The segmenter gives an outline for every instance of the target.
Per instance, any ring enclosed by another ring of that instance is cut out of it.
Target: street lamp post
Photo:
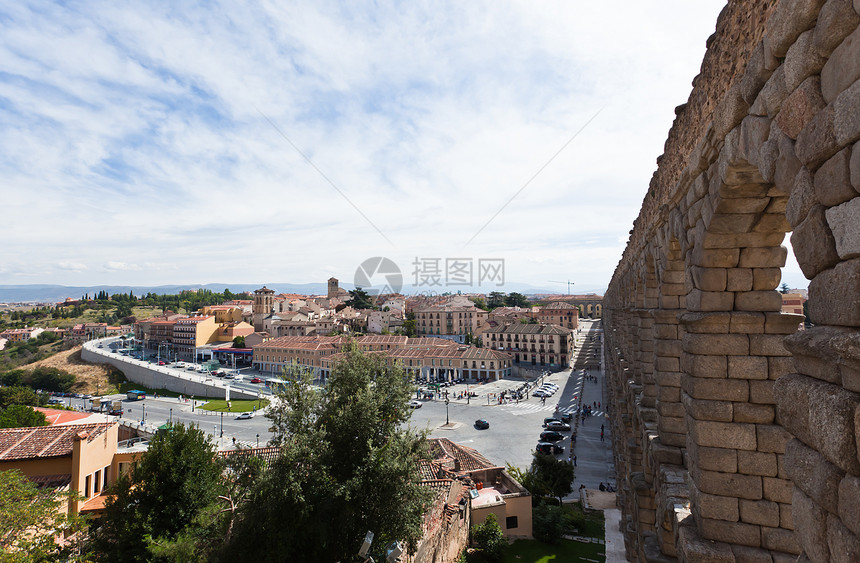
[[[259,447],[259,436],[261,435],[257,434],[256,435],[256,443],[258,449]]]
[[[449,417],[449,406],[448,408],[449,403],[449,399],[447,398],[445,399],[446,411],[446,425],[448,425],[450,424]]]
[[[142,406],[143,415],[142,416],[142,421],[145,422],[145,403],[143,403]]]
[[[220,425],[221,423],[220,437],[223,438],[223,410],[220,414]]]
[[[192,408],[192,412],[194,412],[195,408],[195,404],[194,395],[191,396]]]
[[[169,410],[170,412],[169,419],[169,423],[172,427],[172,408],[170,408]]]

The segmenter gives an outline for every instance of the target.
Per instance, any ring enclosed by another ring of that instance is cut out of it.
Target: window
[[[518,528],[518,517],[516,516],[507,516],[506,519],[506,529],[514,529]]]
[[[90,496],[91,478],[91,475],[87,475],[85,478],[85,482],[83,494],[84,497],[87,498]]]

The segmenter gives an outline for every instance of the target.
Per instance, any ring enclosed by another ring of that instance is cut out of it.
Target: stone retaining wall
[[[628,558],[637,561],[823,561],[860,561],[860,136],[860,1],[840,0],[730,1],[721,14],[688,103],[676,109],[676,118],[623,255],[604,299],[605,349],[620,505]],[[797,332],[802,316],[782,314],[778,287],[787,253],[781,242],[789,231],[795,255],[810,284],[808,308],[814,327]]]

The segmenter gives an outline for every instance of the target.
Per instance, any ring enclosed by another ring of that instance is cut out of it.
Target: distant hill
[[[43,284],[21,285],[0,285],[0,303],[52,303],[61,301],[68,297],[78,298],[86,294],[92,296],[100,291],[105,291],[109,294],[126,293],[131,291],[138,296],[151,292],[158,294],[176,294],[184,290],[195,289],[205,289],[221,292],[228,287],[232,293],[251,292],[265,285],[279,293],[316,294],[325,294],[327,290],[327,283],[264,283],[238,284],[220,283],[148,286],[113,285],[83,286],[68,286]],[[440,294],[445,292],[456,293],[488,293],[492,291],[517,292],[528,295],[549,293],[562,294],[557,288],[543,288],[521,283],[507,283],[502,287],[485,286],[479,287],[433,287],[405,285],[400,292],[407,295],[422,293],[431,293]],[[577,294],[595,293],[602,294],[603,289],[585,289],[577,288]],[[341,282],[340,287],[349,290],[354,289],[354,284]]]

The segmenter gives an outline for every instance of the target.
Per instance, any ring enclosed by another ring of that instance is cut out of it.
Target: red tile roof
[[[90,417],[92,414],[57,409],[53,409],[41,407],[32,407],[37,411],[44,413],[46,418],[51,425],[60,424],[65,424]]]
[[[0,461],[10,461],[14,460],[57,457],[71,455],[75,438],[80,437],[90,442],[108,430],[114,423],[96,423],[92,424],[69,425],[0,429]]]

